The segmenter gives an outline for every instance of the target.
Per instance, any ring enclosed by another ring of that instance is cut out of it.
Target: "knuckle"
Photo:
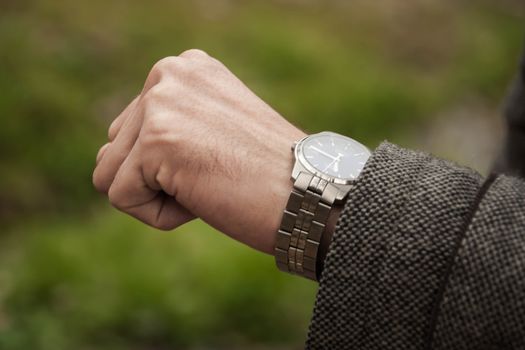
[[[103,176],[102,177],[101,171],[99,167],[97,167],[94,171],[92,178],[92,182],[96,190],[103,193],[107,193],[108,189],[107,182]]]
[[[165,81],[176,80],[183,80],[197,78],[206,69],[207,65],[215,61],[204,51],[197,49],[190,49],[177,56],[170,56],[162,59],[155,63],[148,76],[146,83],[146,92]],[[168,75],[171,79],[162,79]]]
[[[173,117],[167,119],[166,115],[172,115],[175,111],[166,112],[166,111],[158,107],[164,104],[166,100],[173,98],[174,94],[167,91],[160,85],[153,88],[145,94],[143,102],[142,111],[143,124],[142,125],[141,135],[145,133],[147,134],[158,131],[166,130],[169,125],[169,119],[172,121]]]
[[[209,58],[210,56],[204,51],[200,49],[190,49],[183,52],[178,56],[181,57],[192,59],[205,58]]]
[[[174,74],[181,69],[182,64],[182,58],[174,56],[170,56],[161,59],[155,63],[148,74],[144,88],[144,91],[148,91],[150,89],[161,82],[165,76]]]
[[[118,209],[120,209],[123,207],[122,202],[122,196],[120,191],[117,186],[113,185],[109,188],[108,193],[108,198],[111,205]]]
[[[179,57],[173,56],[170,56],[163,58],[156,62],[153,66],[151,70],[152,73],[164,73],[171,70],[178,65],[181,61]]]
[[[162,100],[166,94],[165,90],[166,90],[163,84],[159,83],[150,88],[144,95],[143,97],[143,101],[142,102],[146,105],[150,104],[151,103],[155,104]]]
[[[108,129],[108,138],[110,141],[114,140],[117,134],[117,125],[116,121],[113,121]]]
[[[150,224],[152,226],[160,230],[164,231],[168,231],[172,230],[177,227],[175,223],[165,220],[156,220],[156,221]]]
[[[96,156],[96,164],[98,165],[101,160],[109,147],[112,145],[110,144],[112,143],[108,142],[100,148]]]

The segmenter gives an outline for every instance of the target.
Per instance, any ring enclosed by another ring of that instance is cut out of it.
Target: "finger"
[[[143,115],[143,107],[141,101],[154,86],[160,83],[164,76],[164,73],[174,66],[179,66],[182,58],[176,57],[168,57],[156,63],[149,74],[142,91],[136,102],[134,108],[130,109],[128,116],[124,118],[121,126],[116,133],[115,138],[110,146],[104,153],[104,157],[102,157],[93,174],[93,183],[97,190],[104,193],[107,193],[114,179],[115,175],[131,150],[136,141],[142,125]]]
[[[101,192],[107,193],[119,168],[126,158],[134,145],[139,134],[142,123],[142,116],[139,102],[137,102],[137,106],[130,112],[130,114],[123,123],[122,127],[116,136],[113,142],[108,146],[96,167],[93,174],[93,183],[96,189]]]
[[[96,157],[96,164],[99,164],[100,161],[103,157],[106,151],[111,144],[112,143],[107,143],[103,145],[99,150]]]
[[[183,207],[172,197],[163,192],[159,192],[156,197],[151,200],[150,201],[137,206],[124,209],[123,211],[148,225],[161,230],[172,230],[194,219],[196,217]]]
[[[114,140],[116,136],[119,132],[122,126],[132,112],[135,108],[138,102],[140,96],[136,96],[133,100],[114,120],[111,124],[108,130],[108,138],[111,143]]]
[[[177,202],[174,197],[168,195],[161,190],[153,189],[147,185],[147,181],[144,178],[142,169],[138,159],[132,150],[129,156],[120,168],[108,193],[110,201],[116,208],[134,217],[151,226],[164,230],[171,230],[195,218],[195,216]]]

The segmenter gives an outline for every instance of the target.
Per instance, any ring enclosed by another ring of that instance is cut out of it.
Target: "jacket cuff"
[[[425,153],[410,151],[385,142],[377,148],[367,163],[349,196],[339,220],[325,261],[306,347],[310,349],[373,348],[396,348],[412,343],[414,349],[423,347],[433,330],[434,317],[447,277],[447,267],[454,256],[457,243],[483,180],[476,172],[449,162],[437,159]]]

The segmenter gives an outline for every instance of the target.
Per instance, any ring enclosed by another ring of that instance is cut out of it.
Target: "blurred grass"
[[[227,348],[246,347],[253,343],[276,343],[289,342],[305,336],[310,310],[303,306],[312,304],[315,284],[306,280],[294,279],[276,272],[271,257],[239,247],[239,243],[224,239],[200,221],[184,226],[175,235],[152,230],[127,219],[124,215],[110,211],[91,219],[54,220],[43,227],[39,224],[26,225],[23,232],[14,230],[3,247],[9,253],[0,266],[0,276],[5,276],[14,268],[17,273],[10,277],[2,292],[4,302],[0,342],[0,349],[86,349],[173,348],[211,344]],[[24,236],[15,238],[14,234]]]
[[[125,1],[5,0],[0,3],[0,178],[0,349],[103,349],[245,348],[285,346],[301,348],[313,304],[315,285],[276,272],[271,259],[227,239],[198,221],[170,234],[155,232],[109,209],[91,187],[91,173],[97,148],[105,142],[107,125],[140,90],[149,68],[157,59],[194,47],[204,49],[222,61],[276,110],[310,132],[329,129],[353,136],[373,147],[382,139],[403,143],[405,131],[470,98],[483,100],[486,105],[497,106],[514,71],[523,38],[523,5],[518,1],[456,1],[414,0],[405,2],[375,1],[192,1]]]

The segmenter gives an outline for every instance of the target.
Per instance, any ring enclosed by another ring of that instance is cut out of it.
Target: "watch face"
[[[301,161],[306,162],[305,166],[330,177],[345,180],[353,180],[359,175],[370,155],[370,151],[365,146],[350,138],[337,134],[329,132],[322,132],[324,133],[315,134],[308,137],[301,142],[300,152],[302,153]]]

